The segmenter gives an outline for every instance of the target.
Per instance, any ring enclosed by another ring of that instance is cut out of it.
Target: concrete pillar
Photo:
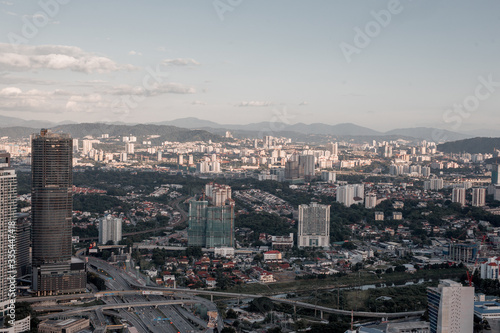
[[[213,302],[213,294],[209,295],[211,296],[211,302]]]
[[[323,319],[323,312],[321,309],[320,314],[320,318]]]

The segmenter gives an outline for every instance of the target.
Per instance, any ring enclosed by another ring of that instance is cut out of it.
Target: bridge
[[[243,298],[254,298],[267,297],[274,302],[291,305],[293,306],[295,312],[297,307],[320,311],[321,318],[323,318],[323,313],[327,313],[345,315],[350,315],[352,314],[357,317],[382,318],[398,318],[423,315],[425,311],[421,310],[422,311],[397,312],[393,313],[379,312],[373,312],[355,311],[336,309],[293,300],[279,298],[265,295],[245,294],[240,294],[225,292],[191,289],[182,289],[168,288],[144,286],[140,286],[141,289],[170,292],[175,291],[179,293],[198,295],[206,295],[211,297],[211,301],[213,301],[213,296],[227,297],[240,299]]]
[[[183,300],[158,301],[142,302],[122,303],[114,304],[110,304],[85,307],[74,308],[73,310],[53,313],[41,316],[38,317],[41,319],[46,319],[63,316],[65,317],[80,314],[84,312],[97,311],[109,310],[120,309],[126,309],[131,310],[132,308],[147,307],[156,307],[164,305],[178,305],[199,303],[199,300],[187,299]],[[55,309],[54,307],[50,307],[51,311]]]
[[[357,317],[380,318],[400,318],[423,315],[425,311],[415,311],[388,313],[386,312],[377,312],[355,311],[336,309],[308,303],[258,294],[244,294],[205,290],[154,287],[134,285],[140,289],[132,290],[125,290],[105,291],[92,294],[85,294],[86,298],[98,298],[110,296],[131,295],[156,295],[171,296],[185,294],[210,296],[213,302],[213,296],[234,298],[238,299],[267,297],[274,302],[285,304],[293,306],[295,312],[297,308],[304,308],[319,311],[322,319],[324,313],[337,314],[350,316],[351,314]],[[117,304],[89,307],[73,311],[56,313],[48,316],[53,316],[68,315],[85,311],[101,310],[121,308],[127,308],[137,306],[148,306],[189,303],[196,303],[197,300],[181,299],[170,301],[156,301],[136,303],[125,303],[119,306]],[[21,298],[20,300],[33,302],[47,300],[64,299],[71,295],[64,295],[62,296],[26,298]],[[81,294],[75,296],[83,298]]]

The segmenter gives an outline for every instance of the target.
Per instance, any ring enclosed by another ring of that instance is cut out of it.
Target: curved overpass
[[[74,309],[69,311],[59,312],[41,316],[38,317],[41,319],[45,319],[62,316],[70,316],[82,313],[82,312],[99,311],[117,309],[128,309],[140,307],[146,307],[166,305],[177,305],[190,304],[199,302],[200,301],[187,299],[185,300],[156,301],[146,302],[138,302],[100,305],[88,307],[82,307]]]
[[[267,297],[275,302],[291,305],[295,307],[305,308],[313,310],[317,310],[322,312],[335,314],[348,315],[354,314],[352,315],[359,317],[382,318],[397,318],[423,315],[425,311],[423,310],[419,311],[399,312],[394,313],[376,312],[353,311],[337,309],[321,306],[303,302],[263,295],[247,294],[240,294],[224,292],[204,290],[167,288],[133,285],[143,290],[149,290],[162,291],[171,293],[174,292],[187,294],[202,295],[227,297],[236,298],[252,298]]]

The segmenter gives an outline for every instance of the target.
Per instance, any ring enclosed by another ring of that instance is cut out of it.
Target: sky
[[[355,1],[311,0],[145,0],[141,1],[121,0],[43,0],[37,1],[1,0],[0,5],[0,115],[53,121],[146,123],[193,117],[229,124],[281,121],[288,123],[352,123],[384,131],[396,128],[425,126],[457,131],[500,127],[500,1],[424,0]]]

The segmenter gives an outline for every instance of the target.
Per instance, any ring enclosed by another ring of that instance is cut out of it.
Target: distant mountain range
[[[254,132],[262,132],[266,133],[271,131],[276,133],[291,132],[309,135],[325,135],[339,137],[353,137],[357,136],[370,137],[395,137],[410,138],[422,140],[435,141],[435,133],[438,129],[425,127],[407,128],[399,128],[386,132],[382,132],[350,123],[343,123],[335,125],[331,125],[319,123],[307,124],[301,123],[291,124],[287,124],[280,122],[262,122],[243,125],[233,124],[219,124],[211,121],[191,117],[161,122],[155,124],[170,125],[192,129],[219,130],[218,133],[222,130]],[[452,141],[474,137],[475,135],[471,134],[454,132],[445,130],[440,130],[440,137],[445,137],[447,141]],[[499,136],[500,136],[500,131],[497,131]]]
[[[262,137],[263,135],[286,136],[298,141],[316,141],[321,142],[333,139],[362,140],[395,140],[399,138],[410,140],[419,140],[436,141],[435,133],[439,130],[439,137],[449,141],[463,140],[479,136],[500,136],[500,130],[486,129],[460,133],[426,127],[402,128],[395,129],[385,132],[378,131],[351,123],[346,123],[331,125],[319,123],[307,124],[302,123],[288,124],[281,122],[261,122],[242,125],[238,124],[220,124],[212,121],[191,117],[148,124],[99,123],[83,124],[78,124],[67,121],[56,123],[46,121],[26,120],[12,117],[0,116],[0,136],[8,136],[13,137],[13,133],[32,133],[33,129],[50,128],[68,132],[75,137],[82,137],[88,135],[98,136],[104,133],[115,135],[119,133],[130,134],[139,136],[146,133],[160,132],[167,136],[168,130],[173,139],[177,135],[182,138],[184,134],[181,134],[180,128],[204,131],[196,133],[197,137],[223,136],[226,131],[231,131],[235,137]],[[17,127],[7,131],[7,128]],[[161,126],[168,126],[169,130]]]
[[[144,124],[136,125],[120,125],[97,123],[84,123],[80,124],[72,124],[60,125],[53,127],[46,126],[55,132],[69,133],[74,138],[83,138],[87,136],[99,137],[103,134],[108,134],[111,136],[135,136],[141,139],[151,135],[157,135],[160,137],[150,140],[156,144],[159,144],[164,141],[174,141],[178,142],[197,141],[206,141],[211,140],[214,142],[218,142],[225,140],[222,136],[202,130],[194,130],[165,125],[148,125]],[[16,139],[26,137],[34,133],[39,132],[39,128],[23,127],[10,127],[0,128],[0,137],[6,136]]]
[[[4,116],[0,115],[0,128],[9,127],[19,127],[42,128],[48,128],[64,124],[75,124],[75,122],[65,121],[57,123],[47,121],[37,120],[24,120],[19,118],[11,117]]]

